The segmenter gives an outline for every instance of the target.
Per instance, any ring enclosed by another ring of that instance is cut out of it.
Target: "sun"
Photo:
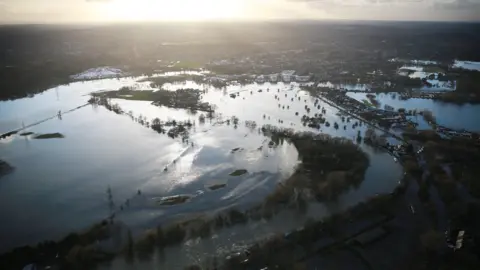
[[[149,20],[170,21],[195,21],[199,20],[234,19],[241,17],[242,9],[242,0],[154,0],[114,0],[107,3],[104,11],[105,15],[113,19],[129,21],[131,20],[138,21]]]

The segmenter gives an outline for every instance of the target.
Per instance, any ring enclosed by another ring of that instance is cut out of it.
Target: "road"
[[[86,106],[90,104],[88,103],[81,105],[74,108],[66,111],[64,112],[58,111],[60,112],[50,117],[48,117],[44,119],[22,127],[2,134],[0,134],[0,139],[2,139],[15,134],[26,129],[40,124],[52,119],[59,117],[61,118],[62,115],[67,114],[81,108]]]
[[[357,115],[353,114],[344,108],[337,105],[334,102],[327,99],[321,95],[317,95],[315,96],[331,106],[336,108],[340,111],[356,119],[366,123],[369,126],[376,129],[381,131],[403,142],[407,143],[408,141],[405,139],[390,131],[380,127],[374,124],[370,123],[370,121],[366,120],[361,117]]]

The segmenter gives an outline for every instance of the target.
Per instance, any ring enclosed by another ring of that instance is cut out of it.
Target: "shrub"
[[[229,219],[232,224],[242,223],[246,223],[248,219],[247,218],[245,214],[237,210],[230,210],[228,213],[228,215]]]
[[[196,265],[191,265],[186,267],[185,266],[184,270],[202,270],[202,268],[200,266]]]
[[[148,231],[142,236],[138,239],[135,245],[135,250],[141,255],[147,255],[152,253],[153,252],[157,242],[156,240],[156,236],[157,236],[156,232],[152,230]]]
[[[432,112],[428,110],[424,110],[422,113],[424,119],[429,123],[436,123],[436,120]]]
[[[174,225],[169,227],[164,230],[165,240],[165,244],[168,245],[172,245],[181,243],[184,239],[186,234],[185,229],[180,225]]]
[[[69,266],[69,268],[74,269],[82,269],[91,267],[94,263],[96,259],[95,252],[95,251],[92,247],[88,246],[88,247],[77,245],[72,248],[71,248],[66,257],[66,261]]]
[[[429,199],[430,193],[429,195],[428,187],[426,183],[422,183],[419,188],[418,193],[418,195],[421,201],[423,202],[427,202]]]
[[[442,247],[445,245],[445,239],[442,233],[434,230],[431,230],[421,235],[421,241],[425,249],[429,251],[437,251]]]

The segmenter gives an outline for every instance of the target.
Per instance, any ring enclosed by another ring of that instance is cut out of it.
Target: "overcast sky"
[[[480,21],[480,0],[0,0],[0,23],[48,23],[134,21],[140,21],[203,20],[225,19],[233,20],[303,19],[339,19],[362,20],[427,20],[450,21]]]

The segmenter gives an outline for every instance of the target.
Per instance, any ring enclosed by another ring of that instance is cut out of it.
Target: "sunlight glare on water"
[[[267,84],[232,85],[223,90],[206,87],[202,100],[216,105],[216,115],[201,125],[197,117],[204,113],[154,106],[148,101],[113,99],[125,112],[132,111],[135,117],[142,115],[149,121],[157,117],[163,120],[191,121],[196,123],[191,131],[189,143],[183,143],[178,139],[171,139],[133,121],[127,115],[117,115],[100,107],[88,106],[64,115],[61,120],[56,118],[28,129],[37,133],[61,132],[66,138],[44,141],[18,137],[0,145],[1,157],[17,168],[16,172],[3,178],[0,193],[0,203],[12,205],[0,214],[12,222],[0,224],[0,230],[9,234],[2,234],[2,249],[48,239],[54,239],[71,231],[84,228],[106,216],[108,209],[105,199],[105,190],[111,186],[117,207],[130,198],[132,207],[118,214],[118,218],[138,232],[181,215],[204,214],[232,206],[241,207],[257,203],[270,193],[277,183],[292,174],[298,162],[298,153],[293,145],[287,142],[274,148],[269,147],[270,140],[259,133],[259,128],[266,124],[304,131],[321,132],[353,139],[359,129],[364,131],[366,127],[351,128],[352,123],[343,123],[337,109],[315,99],[299,89],[298,84]],[[49,90],[32,98],[0,102],[0,111],[6,112],[0,121],[11,124],[8,128],[21,126],[21,122],[32,123],[59,110],[67,110],[86,102],[91,91],[114,90],[124,86],[134,86],[139,78],[123,78],[74,83]],[[392,190],[401,174],[401,169],[388,154],[370,152],[368,146],[362,146],[370,156],[371,164],[365,180],[358,189],[353,189],[341,196],[339,209],[349,206],[377,193]],[[258,232],[252,236],[252,229],[245,228],[219,234],[211,248],[230,250],[233,242],[265,236],[265,232],[283,231],[299,225],[303,220],[294,221],[290,223],[274,222],[264,225],[256,224]],[[306,127],[299,121],[303,114],[312,116],[324,109],[328,112],[324,116],[332,125],[319,130]],[[187,203],[170,207],[157,205],[160,197],[181,194],[192,197]],[[28,226],[23,217],[8,209],[20,209],[35,220],[36,227]],[[393,180],[385,181],[377,176],[384,174],[381,170],[387,170]],[[225,184],[224,188],[210,192],[208,187],[215,184]],[[229,176],[236,170],[247,170],[246,174],[239,176]],[[225,123],[234,116],[239,118],[239,125]],[[333,128],[334,121],[341,124],[338,130]],[[317,216],[327,215],[328,211],[321,210]],[[238,92],[239,96],[231,99],[230,94]],[[141,189],[142,195],[134,195]],[[306,110],[306,106],[311,109],[310,114]]]

